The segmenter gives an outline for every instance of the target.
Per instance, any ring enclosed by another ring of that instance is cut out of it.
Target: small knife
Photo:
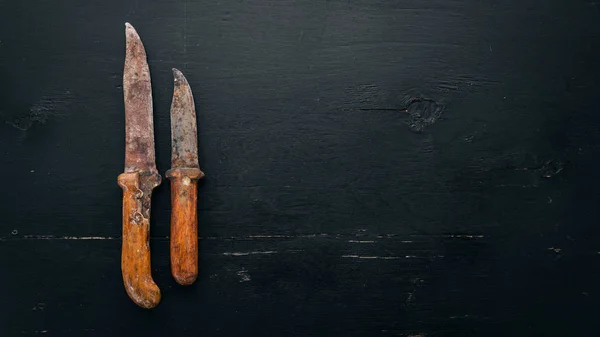
[[[171,169],[166,172],[166,177],[170,180],[171,190],[171,219],[170,242],[171,271],[174,278],[180,285],[191,285],[198,277],[198,235],[197,212],[197,181],[205,176],[200,169],[198,161],[196,117],[194,101],[191,89],[187,80],[179,70],[173,68],[174,80],[174,91],[171,108],[171,132],[172,146]]]
[[[125,114],[126,146],[125,153],[125,171],[118,176],[118,184],[123,190],[123,223],[121,269],[126,292],[137,305],[144,308],[153,308],[160,302],[161,296],[160,290],[152,279],[149,240],[150,210],[152,190],[161,183],[161,177],[156,169],[155,160],[153,121],[153,109],[150,74],[145,50],[138,34],[131,24],[126,23],[126,54],[123,79]]]

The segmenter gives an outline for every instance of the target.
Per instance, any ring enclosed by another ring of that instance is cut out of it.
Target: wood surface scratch
[[[255,255],[272,254],[276,254],[279,252],[275,251],[253,251],[249,252],[224,252],[223,255],[228,256],[242,256]]]

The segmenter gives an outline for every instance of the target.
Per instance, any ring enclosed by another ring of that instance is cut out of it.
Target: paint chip
[[[246,282],[252,281],[251,280],[251,278],[248,272],[245,268],[242,268],[240,271],[236,272],[236,275],[240,277],[239,283]]]

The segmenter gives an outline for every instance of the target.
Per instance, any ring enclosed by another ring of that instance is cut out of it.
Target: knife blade
[[[161,177],[156,169],[155,160],[152,93],[150,74],[145,49],[137,32],[131,24],[126,23],[126,52],[123,77],[126,143],[125,154],[125,168],[123,173],[118,176],[118,184],[123,190],[123,225],[121,267],[125,289],[130,298],[139,306],[145,308],[154,308],[160,301],[161,295],[158,287],[152,279],[149,242],[150,234],[150,210],[152,190],[161,183]]]
[[[171,169],[166,172],[166,177],[170,180],[171,190],[171,219],[170,242],[171,271],[174,278],[180,285],[191,285],[198,277],[198,235],[197,212],[197,181],[205,176],[200,169],[198,161],[196,114],[192,91],[187,80],[180,70],[173,68],[174,79],[174,90],[171,108],[171,134],[172,146]]]

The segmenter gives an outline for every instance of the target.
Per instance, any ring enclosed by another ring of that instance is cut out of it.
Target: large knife
[[[150,210],[152,190],[161,183],[161,177],[156,169],[155,158],[153,120],[153,108],[150,75],[145,49],[138,34],[132,25],[126,22],[126,54],[123,79],[125,114],[126,146],[125,153],[125,170],[118,178],[118,184],[123,190],[123,214],[122,255],[121,264],[123,280],[127,294],[139,306],[145,308],[154,308],[160,301],[161,295],[158,287],[152,279],[149,240]]]
[[[179,70],[173,68],[174,80],[174,91],[171,108],[171,130],[172,146],[171,169],[166,172],[166,177],[170,180],[171,188],[171,221],[170,244],[171,270],[174,278],[180,285],[191,285],[198,277],[198,237],[197,214],[197,183],[204,175],[199,166],[198,159],[196,116],[194,101],[191,89],[187,80]]]

